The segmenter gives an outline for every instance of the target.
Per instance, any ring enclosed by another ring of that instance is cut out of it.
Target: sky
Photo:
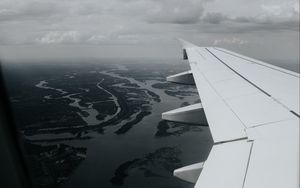
[[[201,0],[0,0],[0,59],[17,59],[22,60],[26,59],[95,58],[140,58],[144,57],[161,58],[175,58],[182,55],[180,44],[175,38],[182,38],[200,46],[210,46],[223,47],[259,59],[291,61],[299,62],[299,0]]]

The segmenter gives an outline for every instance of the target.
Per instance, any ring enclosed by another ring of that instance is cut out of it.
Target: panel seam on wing
[[[214,49],[230,55],[244,60],[251,62],[255,64],[269,68],[273,70],[274,70],[287,74],[291,76],[293,76],[297,78],[299,78],[299,76],[294,75],[290,73],[282,71],[283,70],[279,70],[275,68],[270,67],[266,65],[264,65],[260,63],[253,60],[248,59],[243,57],[241,57],[237,55],[233,54],[229,52],[227,52],[218,48],[212,48]]]
[[[245,129],[247,133],[247,129],[249,129],[263,126],[272,124],[282,122],[293,120],[296,118],[288,118],[286,119],[275,121],[269,122],[261,124],[250,126]]]
[[[249,80],[235,70],[224,62],[224,61],[219,58],[207,48],[205,48],[208,52],[223,64],[231,70],[242,78],[249,83],[265,94],[270,97],[271,95],[265,91]]]
[[[213,145],[217,145],[227,143],[239,141],[243,140],[247,140],[249,138],[247,137],[243,137],[241,138],[235,139],[223,141],[213,143],[215,144]]]
[[[252,151],[254,143],[254,140],[249,141],[251,140],[248,141],[251,142],[252,142],[251,145],[248,159],[246,168],[244,177],[243,184],[242,188],[244,188],[246,180],[248,170],[251,158]]]
[[[207,48],[205,48],[208,52],[223,64],[235,73],[246,81],[250,84],[252,85],[265,94],[272,99],[278,104],[280,105],[294,115],[296,115],[299,119],[300,115],[293,111],[284,104],[282,103],[267,92],[255,84],[239,73],[231,67],[228,65],[222,60],[213,53]]]
[[[220,96],[220,95],[208,80],[204,74],[202,73],[199,74],[203,74],[202,75],[205,80],[213,90],[220,98],[223,102],[230,110],[237,118],[242,124],[244,127],[245,128],[247,127],[239,117],[227,103],[224,98]],[[205,111],[205,108],[204,109]]]

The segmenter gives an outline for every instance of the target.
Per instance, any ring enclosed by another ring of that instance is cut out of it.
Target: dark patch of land
[[[137,84],[133,83],[127,83],[123,85],[129,87],[134,87],[138,88],[141,87]]]
[[[157,132],[155,133],[155,137],[160,138],[160,137],[175,136],[179,136],[184,133],[186,132],[195,131],[202,131],[200,125],[190,125],[174,122],[170,122],[162,120],[162,121],[159,122],[157,126]]]
[[[141,121],[142,121],[142,119],[146,116],[151,114],[151,112],[147,111],[143,111],[139,113],[133,121],[128,122],[121,127],[121,128],[114,132],[119,135],[120,134],[124,134],[130,130],[133,126]]]
[[[128,161],[122,164],[116,169],[114,174],[116,175],[112,178],[111,178],[110,182],[113,184],[118,185],[123,185],[124,183],[124,179],[128,176],[128,172],[127,169],[131,167],[130,166],[134,164],[140,160],[138,159],[134,159],[130,161]]]
[[[181,107],[189,106],[191,104],[187,102],[183,102],[180,106]]]
[[[164,89],[164,91],[167,95],[179,98],[180,99],[182,99],[187,96],[197,95],[197,90],[196,92],[195,86],[187,85],[181,85],[173,83],[165,82],[161,83],[157,83],[152,85],[153,88],[162,89]],[[190,89],[194,89],[194,91],[192,90]]]
[[[74,147],[64,144],[47,145],[45,146],[34,144],[28,142],[24,142],[24,147],[26,150],[25,157],[30,166],[35,168],[29,169],[33,178],[35,187],[43,187],[48,188],[55,187],[59,184],[67,180],[70,175],[74,170],[86,157],[86,148],[80,147]]]
[[[170,147],[164,147],[158,149],[151,153],[146,154],[145,156],[141,158],[137,158],[133,160],[127,161],[121,164],[115,171],[114,177],[111,178],[111,183],[115,185],[123,185],[124,183],[125,178],[129,176],[131,170],[138,170],[143,173],[144,177],[151,178],[159,178],[163,177],[172,176],[173,174],[172,175],[173,170],[180,167],[181,166],[181,162],[179,158],[178,158],[181,153],[179,149],[178,148]],[[163,169],[164,173],[162,175],[162,171]]]
[[[152,95],[153,100],[157,102],[161,102],[160,96],[155,93],[151,91],[147,90],[147,92],[151,97]]]

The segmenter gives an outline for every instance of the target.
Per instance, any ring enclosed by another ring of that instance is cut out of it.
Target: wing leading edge
[[[197,188],[213,187],[247,188],[288,187],[295,188],[299,187],[299,74],[220,48],[200,47],[182,40],[185,58],[189,61],[195,84],[198,90],[204,112],[215,144],[212,149],[208,158],[204,163],[200,174],[195,186]]]

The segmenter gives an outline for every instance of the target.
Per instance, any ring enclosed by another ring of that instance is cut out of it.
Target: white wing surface
[[[199,47],[182,40],[184,51],[184,56],[189,61],[191,69],[209,127],[215,143],[203,167],[195,186],[197,188],[281,188],[285,187],[294,188],[299,188],[299,86],[299,74],[220,48],[206,47]]]

